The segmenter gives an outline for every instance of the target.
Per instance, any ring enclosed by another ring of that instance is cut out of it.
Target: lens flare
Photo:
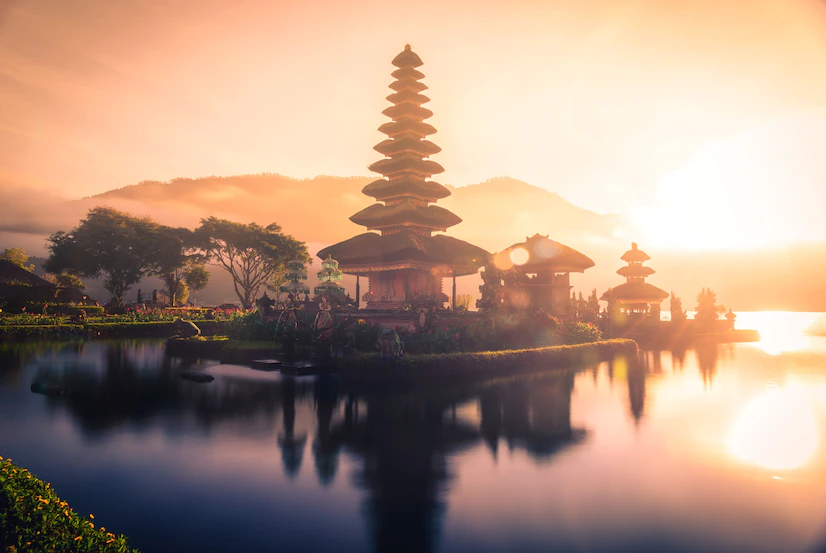
[[[526,249],[522,248],[514,248],[510,253],[510,259],[514,265],[521,266],[528,262],[530,257],[529,253]]]
[[[730,450],[740,460],[759,466],[772,469],[793,469],[802,465],[812,457],[818,446],[818,431],[816,418],[805,386],[798,384],[792,384],[784,389],[774,389],[764,392],[751,400],[746,406],[732,429],[728,442]]]

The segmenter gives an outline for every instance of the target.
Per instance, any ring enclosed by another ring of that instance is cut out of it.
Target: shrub
[[[56,494],[49,484],[38,479],[26,469],[17,467],[8,459],[0,458],[0,545],[5,545],[5,551],[31,552],[77,552],[128,553],[137,551],[127,546],[125,536],[115,534],[95,525],[92,514],[87,519],[78,515],[63,501]]]
[[[557,333],[563,344],[583,344],[602,340],[602,333],[593,323],[577,322],[569,322],[559,327]]]

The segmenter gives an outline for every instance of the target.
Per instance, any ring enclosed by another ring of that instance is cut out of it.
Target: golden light
[[[772,356],[785,352],[799,351],[811,347],[812,338],[806,335],[806,330],[815,324],[822,315],[818,313],[805,313],[771,312],[762,312],[740,313],[737,320],[738,327],[758,330],[761,340],[754,345]]]
[[[495,267],[501,271],[506,271],[511,269],[514,265],[510,258],[506,252],[502,251],[495,254],[493,261]]]
[[[516,248],[510,251],[510,259],[514,265],[521,266],[528,262],[530,255],[526,249],[522,248]]]
[[[733,427],[728,442],[731,453],[742,461],[770,469],[791,469],[799,467],[808,461],[816,451],[818,444],[818,431],[816,418],[806,388],[800,384],[792,384],[783,389],[774,389],[766,391],[754,398],[748,403]]]

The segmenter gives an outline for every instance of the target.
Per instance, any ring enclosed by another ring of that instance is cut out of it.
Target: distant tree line
[[[310,261],[305,244],[282,232],[281,227],[274,223],[264,227],[254,223],[244,224],[213,217],[202,220],[200,226],[193,230],[160,224],[148,217],[140,217],[108,207],[95,207],[71,232],[59,231],[49,236],[47,247],[51,254],[43,267],[50,274],[89,278],[101,277],[103,286],[112,296],[108,305],[113,308],[123,307],[125,294],[145,276],[158,276],[165,284],[164,292],[173,306],[187,297],[190,291],[197,291],[206,287],[210,276],[204,264],[212,263],[226,270],[233,278],[234,290],[244,308],[250,309],[259,292],[277,275],[287,261],[295,258]]]

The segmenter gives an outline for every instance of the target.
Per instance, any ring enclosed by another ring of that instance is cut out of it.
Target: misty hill
[[[149,208],[160,221],[172,224],[167,218],[172,218],[187,226],[196,224],[201,217],[213,215],[239,221],[264,223],[277,222],[289,233],[307,242],[333,243],[363,232],[364,228],[349,221],[349,216],[373,203],[373,199],[361,193],[362,187],[376,179],[371,177],[339,177],[321,176],[310,179],[294,179],[274,174],[182,179],[166,182],[147,181],[115,190],[79,201],[89,207],[103,203],[119,205],[139,204],[142,212]],[[552,233],[557,239],[579,242],[594,237],[611,237],[614,230],[623,224],[623,217],[598,214],[575,206],[554,193],[512,178],[496,178],[482,183],[458,188],[447,186],[453,194],[437,204],[461,216],[464,222],[450,229],[450,234],[477,244],[492,251],[502,249],[537,232]]]
[[[452,195],[438,203],[461,217],[464,222],[448,230],[450,234],[495,252],[536,233],[546,234],[590,256],[597,266],[571,278],[576,291],[604,290],[623,281],[615,272],[623,263],[619,258],[634,239],[653,257],[649,264],[658,272],[650,278],[651,283],[682,296],[685,308],[693,308],[699,288],[709,286],[718,292],[719,301],[738,310],[776,309],[826,311],[826,244],[804,244],[772,251],[746,252],[706,252],[660,251],[646,246],[644,236],[621,215],[602,215],[573,205],[557,194],[512,178],[497,178],[478,184],[451,189]],[[165,182],[148,181],[79,200],[49,206],[41,202],[27,209],[20,198],[0,229],[7,232],[2,248],[23,244],[33,255],[41,252],[44,237],[53,231],[73,228],[91,206],[108,205],[142,215],[148,215],[165,224],[194,228],[202,217],[213,215],[243,222],[280,223],[285,231],[306,242],[311,254],[328,245],[365,231],[347,218],[374,202],[360,190],[375,178],[321,176],[311,179],[294,179],[273,174],[227,177],[183,178]],[[227,274],[216,269],[211,285],[198,295],[199,303],[218,304],[235,300]],[[478,294],[479,278],[459,278],[459,293]],[[160,287],[160,282],[149,278],[138,286],[145,291]],[[90,281],[89,294],[105,299],[106,294]],[[354,294],[354,279],[347,278],[343,283]],[[314,266],[309,284],[313,285]]]

